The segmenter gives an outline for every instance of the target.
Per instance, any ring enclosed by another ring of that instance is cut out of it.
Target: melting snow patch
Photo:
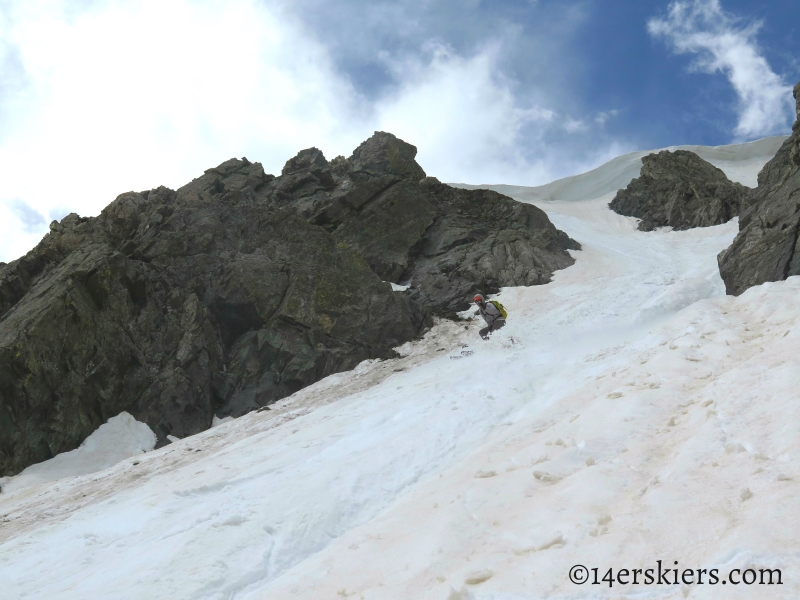
[[[8,492],[38,484],[100,471],[110,467],[127,458],[152,450],[156,444],[156,435],[147,425],[136,420],[128,412],[123,412],[111,418],[88,437],[77,449],[60,454],[49,460],[30,466],[16,476],[0,480],[3,492]]]
[[[235,419],[233,417],[229,416],[223,418],[219,418],[215,414],[212,419],[212,423],[211,427],[213,428],[223,424],[226,423],[231,422]]]

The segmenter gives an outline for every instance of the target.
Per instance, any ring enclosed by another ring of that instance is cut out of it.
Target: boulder
[[[426,176],[424,170],[414,161],[417,151],[416,147],[401,140],[389,133],[383,132],[375,132],[373,136],[364,142],[356,149],[348,160],[351,171],[354,175],[362,174],[366,176],[379,176],[390,174],[408,177],[412,180],[419,181]]]
[[[638,230],[651,231],[658,227],[669,226],[676,230],[711,226],[724,223],[738,215],[750,189],[738,183],[731,182],[723,172],[692,152],[681,150],[665,151],[642,157],[643,164],[640,176],[632,180],[626,189],[619,190],[609,207],[619,214],[640,219]]]
[[[719,269],[728,294],[738,295],[751,287],[765,282],[783,280],[790,276],[800,274],[800,247],[797,242],[800,229],[800,82],[794,87],[794,95],[797,105],[797,119],[793,127],[792,135],[786,140],[773,159],[765,165],[758,176],[758,185],[739,220],[739,232],[730,247],[718,255]]]

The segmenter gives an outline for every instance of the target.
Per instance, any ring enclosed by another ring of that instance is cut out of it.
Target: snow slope
[[[559,194],[567,200],[540,202],[556,225],[583,244],[575,265],[558,273],[548,286],[505,289],[500,296],[510,315],[508,326],[486,344],[477,339],[478,322],[440,322],[423,340],[403,346],[400,360],[364,362],[355,371],[332,376],[278,404],[99,472],[0,495],[0,598],[104,598],[269,599],[298,598],[430,599],[636,598],[792,598],[800,596],[800,501],[800,404],[797,397],[800,384],[800,278],[754,288],[737,298],[725,297],[715,258],[736,234],[736,223],[681,232],[637,232],[634,220],[614,214],[606,206],[616,189],[582,201],[566,188]],[[681,568],[720,570],[720,585],[575,585],[567,578],[571,565],[617,569],[654,568],[658,559]],[[782,586],[721,585],[730,569],[782,568]],[[770,153],[729,160],[729,174],[749,182]],[[471,343],[472,356],[461,357],[462,343]]]
[[[450,184],[468,189],[491,189],[523,201],[532,202],[552,200],[583,200],[596,198],[616,191],[627,186],[631,179],[638,177],[642,166],[641,157],[661,150],[648,150],[633,152],[620,156],[589,172],[564,178],[541,186],[531,187],[504,185],[484,185]],[[758,171],[768,159],[772,158],[788,136],[775,136],[747,143],[715,147],[690,145],[665,148],[670,151],[678,149],[691,151],[724,171],[729,178],[749,187],[756,187]]]

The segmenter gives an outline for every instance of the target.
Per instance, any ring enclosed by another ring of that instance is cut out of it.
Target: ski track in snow
[[[583,245],[573,266],[557,273],[550,285],[502,290],[500,298],[509,311],[509,324],[486,344],[477,339],[478,322],[441,322],[422,340],[404,345],[400,360],[365,362],[354,371],[332,376],[259,413],[254,413],[156,451],[130,458],[104,471],[23,488],[0,495],[0,598],[133,599],[431,598],[440,600],[563,598],[790,598],[800,596],[800,518],[798,454],[800,450],[799,356],[800,278],[757,287],[737,298],[725,297],[715,255],[731,243],[737,223],[682,232],[636,232],[634,220],[611,213],[606,206],[614,194],[591,200],[538,202],[555,224]],[[577,586],[568,581],[572,564],[608,569],[654,568],[657,560],[691,569],[782,568],[783,586]],[[749,156],[725,171],[749,182],[762,163]],[[454,360],[466,342],[475,354]]]

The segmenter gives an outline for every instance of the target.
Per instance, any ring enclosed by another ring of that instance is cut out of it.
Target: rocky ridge
[[[800,82],[794,88],[797,117],[792,130],[792,134],[784,143],[773,159],[764,166],[758,177],[758,185],[739,220],[739,232],[731,245],[718,256],[719,269],[728,294],[738,295],[751,287],[765,282],[784,280],[789,276],[800,275],[800,248],[798,244],[798,233],[800,229]]]
[[[724,172],[692,152],[684,150],[666,151],[643,156],[640,176],[632,180],[627,188],[619,190],[609,207],[619,214],[641,219],[637,229],[644,231],[651,231],[658,227],[669,226],[676,230],[710,226],[724,223],[738,215],[750,191],[747,187],[730,181]]]
[[[332,373],[349,369],[365,359],[393,357],[393,348],[420,335],[432,323],[431,314],[451,314],[466,307],[473,291],[494,292],[501,286],[546,283],[554,271],[575,262],[566,251],[580,246],[553,226],[542,211],[493,192],[457,190],[428,177],[414,159],[417,148],[380,131],[356,149],[351,157],[327,161],[318,149],[306,149],[287,162],[280,177],[266,174],[260,164],[232,158],[176,191],[161,187],[147,192],[122,194],[94,219],[68,215],[27,255],[0,268],[0,474],[8,475],[78,445],[103,422],[125,410],[149,425],[163,442],[168,434],[182,438],[210,427],[213,416],[237,416],[269,404]],[[387,281],[411,284],[408,292],[396,293]]]
[[[414,159],[417,149],[387,133],[379,132],[359,146],[348,160],[339,157],[328,163],[317,149],[304,150],[292,162],[288,181],[267,185],[259,194],[279,198],[278,202],[314,224],[330,232],[340,243],[359,252],[368,262],[373,271],[386,281],[411,285],[410,296],[436,313],[447,314],[466,309],[474,291],[495,292],[502,286],[536,285],[549,282],[554,271],[568,266],[574,262],[567,249],[580,249],[580,245],[552,225],[544,212],[532,205],[519,203],[493,191],[457,189],[426,175]]]

